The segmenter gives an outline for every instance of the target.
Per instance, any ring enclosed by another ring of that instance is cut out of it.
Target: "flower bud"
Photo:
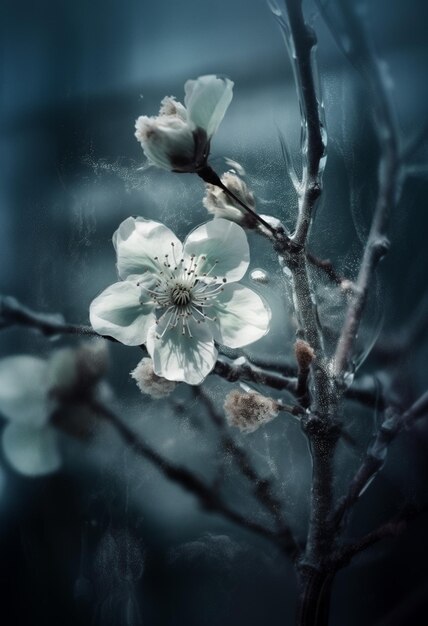
[[[295,342],[294,348],[296,359],[300,371],[307,371],[311,364],[314,359],[315,355],[313,348],[305,340],[299,339]]]
[[[49,359],[48,368],[51,393],[55,396],[68,396],[72,395],[81,396],[95,387],[101,378],[106,374],[108,367],[108,348],[105,339],[97,338],[86,342],[76,349],[66,348],[55,351]]]
[[[252,392],[244,393],[238,390],[232,390],[226,397],[224,404],[224,408],[227,420],[230,425],[240,429],[244,433],[254,432],[256,429],[270,421],[278,415],[278,407],[277,402],[273,399],[262,395],[256,392]]]
[[[244,210],[238,203],[219,187],[211,184],[206,184],[206,192],[202,202],[204,206],[215,218],[224,218],[237,223],[247,228],[256,228],[257,222],[253,216]],[[247,206],[255,211],[255,202],[253,193],[248,188],[245,182],[231,170],[221,176],[221,182]]]
[[[155,399],[159,399],[167,397],[175,389],[176,383],[155,374],[152,359],[146,357],[142,359],[134,370],[130,373],[142,393],[150,396]]]
[[[140,143],[146,156],[152,164],[164,169],[180,172],[196,172],[206,167],[211,137],[217,129],[232,99],[233,81],[211,75],[187,81],[185,85],[185,106],[169,96],[162,100],[158,116],[141,116],[137,119],[135,136]]]

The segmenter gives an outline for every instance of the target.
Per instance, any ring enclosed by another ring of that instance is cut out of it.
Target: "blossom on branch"
[[[158,222],[141,218],[127,218],[112,237],[117,253],[117,267],[121,281],[110,286],[90,304],[90,318],[93,328],[100,334],[110,336],[127,345],[134,346],[145,343],[152,360],[155,374],[169,380],[198,384],[212,371],[217,358],[216,342],[232,348],[245,346],[261,338],[269,329],[270,309],[254,291],[237,283],[245,274],[249,264],[249,247],[244,230],[235,223],[222,219],[215,219],[200,226],[190,233],[183,244],[166,226]]]
[[[6,459],[15,470],[27,476],[40,476],[55,472],[61,465],[61,456],[59,448],[57,431],[52,422],[53,415],[66,402],[74,400],[81,402],[85,394],[94,393],[107,367],[107,349],[103,340],[95,340],[84,344],[77,349],[66,348],[55,351],[48,360],[28,355],[11,356],[0,360],[0,414],[8,420],[2,436],[2,446]]]
[[[216,217],[228,219],[242,225],[247,228],[256,228],[258,223],[252,214],[246,211],[229,195],[221,188],[216,185],[206,183],[206,192],[203,200],[203,204],[207,211]],[[253,193],[249,190],[245,182],[237,175],[232,171],[228,171],[221,176],[221,181],[225,187],[229,190],[251,209],[255,211],[255,201]]]
[[[180,172],[196,172],[206,166],[210,145],[210,140],[221,122],[232,99],[233,82],[226,78],[218,77],[214,75],[207,75],[185,82],[185,93],[184,106],[173,97],[165,97],[162,101],[158,116],[141,116],[137,119],[135,136],[140,143],[146,156],[152,164],[164,169]]]

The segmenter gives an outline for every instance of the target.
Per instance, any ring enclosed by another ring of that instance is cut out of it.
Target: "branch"
[[[259,384],[295,395],[297,390],[297,368],[291,365],[283,364],[276,366],[265,360],[261,360],[254,365],[247,357],[239,357],[233,360],[223,355],[219,355],[217,362],[212,373],[217,375],[230,382],[237,382],[241,380]],[[26,307],[10,296],[0,296],[0,330],[16,325],[33,329],[48,337],[59,335],[67,335],[97,337],[116,342],[114,338],[100,335],[89,326],[66,323],[61,314],[42,313],[34,311]],[[385,400],[374,385],[364,379],[360,382],[356,379],[351,387],[346,393],[347,397],[368,406],[384,408]]]
[[[280,25],[287,47],[294,72],[295,82],[300,104],[302,129],[302,157],[304,161],[303,179],[298,188],[299,200],[299,209],[295,232],[291,239],[296,249],[276,248],[280,256],[280,263],[285,271],[291,271],[292,275],[296,310],[305,339],[316,353],[312,367],[314,390],[314,409],[325,416],[329,413],[331,401],[331,391],[321,332],[319,328],[317,312],[312,293],[305,251],[308,234],[317,200],[321,192],[322,173],[325,160],[325,147],[323,135],[323,124],[315,86],[313,50],[316,44],[315,32],[305,23],[301,0],[285,0],[287,16],[284,16],[278,6],[271,5],[273,13]]]
[[[342,568],[348,565],[354,557],[379,542],[384,539],[397,537],[403,533],[411,522],[428,511],[428,504],[422,507],[407,506],[399,513],[373,531],[367,534],[359,540],[342,548],[333,558],[333,562],[337,568]]]
[[[408,410],[401,414],[390,411],[387,414],[379,430],[375,436],[360,467],[354,477],[349,487],[348,492],[339,502],[333,515],[333,523],[336,528],[340,527],[346,514],[348,513],[360,496],[369,486],[376,475],[381,469],[385,463],[388,447],[391,443],[402,430],[409,428],[420,418],[425,416],[428,412],[428,391],[426,391]]]
[[[295,558],[294,545],[290,544],[285,536],[273,531],[257,522],[246,517],[228,506],[221,498],[217,491],[186,468],[171,462],[167,460],[117,417],[114,412],[99,402],[94,401],[90,404],[92,409],[113,427],[127,445],[137,454],[150,462],[168,479],[178,484],[185,490],[195,496],[206,510],[218,513],[224,517],[240,526],[268,539],[278,545],[293,559]]]
[[[396,331],[381,336],[373,348],[371,354],[371,356],[381,360],[385,363],[385,366],[390,367],[397,364],[400,359],[413,352],[418,346],[422,345],[423,340],[428,331],[427,317],[428,313],[428,292],[422,299],[414,311],[411,319],[407,321],[405,326]]]
[[[335,284],[340,287],[344,287],[346,279],[337,272],[332,263],[328,260],[321,259],[308,252],[307,251],[306,256],[309,263],[326,274],[327,277]]]
[[[235,359],[231,360],[224,356],[220,355],[217,360],[213,373],[225,379],[230,382],[245,381],[264,385],[274,389],[288,391],[294,395],[296,391],[296,377],[289,377],[262,368],[254,365],[246,358],[242,356]]]
[[[314,75],[313,51],[317,42],[314,31],[306,24],[303,16],[301,0],[285,0],[288,24],[279,11],[274,11],[283,33],[288,49],[294,72],[296,85],[299,96],[302,119],[302,135],[303,143],[302,150],[305,160],[304,175],[299,191],[299,212],[295,232],[292,239],[300,248],[305,246],[316,203],[321,193],[322,185],[322,174],[325,161],[325,143],[323,135],[323,122],[321,116],[321,109],[316,91]]]
[[[326,22],[341,49],[361,74],[367,84],[372,100],[374,123],[380,149],[380,163],[378,177],[378,194],[370,231],[364,252],[353,296],[349,305],[335,354],[335,366],[337,378],[341,379],[349,368],[355,341],[361,321],[374,272],[380,260],[388,250],[389,244],[386,236],[390,215],[398,201],[401,182],[401,164],[397,133],[391,104],[388,97],[386,81],[359,17],[354,3],[341,0],[335,4],[335,9],[340,11],[345,31],[340,39],[334,23],[334,19],[323,2],[318,2]],[[348,43],[345,50],[342,43],[345,38]]]
[[[10,296],[0,296],[0,329],[17,325],[36,329],[44,335],[50,337],[67,334],[81,336],[99,337],[100,335],[89,326],[66,323],[62,315],[58,314],[51,314],[35,312],[17,301],[16,299]],[[113,337],[105,337],[104,338],[112,341],[116,341]]]

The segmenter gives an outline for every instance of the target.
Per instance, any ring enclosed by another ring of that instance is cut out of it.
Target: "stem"
[[[289,268],[292,273],[296,308],[300,323],[305,339],[314,351],[315,357],[312,367],[314,390],[314,410],[322,414],[328,414],[330,411],[330,406],[332,398],[330,381],[326,369],[325,359],[322,339],[318,324],[316,306],[313,301],[309,279],[307,266],[304,254],[300,254],[295,257],[292,263],[289,263]]]
[[[167,478],[195,496],[206,510],[216,512],[236,524],[268,539],[281,548],[293,559],[295,555],[296,547],[291,537],[287,534],[279,534],[260,524],[228,506],[214,487],[206,483],[195,474],[187,468],[169,461],[153,448],[149,444],[117,417],[115,413],[103,404],[94,400],[90,405],[93,411],[109,423],[128,446],[138,455],[150,462]]]
[[[305,134],[305,165],[300,197],[298,217],[295,232],[292,238],[293,242],[300,246],[305,246],[316,203],[321,193],[322,187],[322,160],[325,155],[325,145],[322,133],[323,124],[321,118],[314,77],[314,69],[312,61],[312,51],[316,45],[317,41],[314,31],[306,24],[304,19],[301,0],[285,0],[287,10],[289,26],[289,37],[291,37],[294,54],[290,55],[293,65],[297,90],[300,97],[303,130]]]
[[[401,160],[397,131],[392,108],[388,95],[386,80],[353,3],[341,1],[337,3],[346,29],[345,35],[350,44],[344,52],[363,77],[368,87],[372,101],[374,125],[380,149],[380,162],[378,176],[378,193],[370,231],[363,255],[353,297],[348,309],[335,354],[335,372],[339,381],[350,367],[354,345],[365,307],[371,282],[377,265],[388,249],[389,245],[386,235],[391,213],[398,203],[402,175]],[[332,19],[327,8],[323,4],[319,5],[329,27],[343,49]]]
[[[330,558],[334,537],[334,531],[331,521],[331,513],[333,505],[333,466],[334,456],[337,439],[337,435],[333,436],[333,430],[314,435],[309,433],[312,462],[312,474],[311,507],[308,537],[305,558],[305,562],[317,568],[323,567]],[[315,422],[315,426],[319,429],[320,424]]]
[[[276,229],[265,221],[259,214],[248,206],[238,197],[224,185],[220,178],[210,165],[206,165],[205,167],[198,170],[197,173],[205,182],[216,186],[220,188],[246,211],[257,222],[270,232],[276,240],[278,234],[277,229]]]
[[[328,626],[329,620],[329,612],[332,584],[334,576],[334,572],[320,572],[308,567],[300,569],[299,576],[299,592],[296,624],[299,626]]]

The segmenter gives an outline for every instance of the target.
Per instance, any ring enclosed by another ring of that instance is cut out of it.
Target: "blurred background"
[[[212,143],[212,165],[220,172],[226,169],[225,156],[242,164],[260,212],[274,215],[292,227],[297,202],[281,152],[281,134],[299,170],[300,119],[292,71],[279,29],[265,0],[185,0],[176,3],[165,0],[39,0],[14,0],[0,8],[1,141],[0,228],[0,293],[12,295],[34,310],[62,313],[69,322],[87,324],[90,300],[116,279],[112,234],[122,220],[133,214],[162,220],[181,237],[208,217],[202,205],[203,185],[197,177],[147,169],[142,150],[133,135],[136,117],[155,114],[165,94],[182,99],[185,80],[209,73],[225,74],[235,82],[233,103]],[[106,429],[84,444],[63,436],[64,466],[56,475],[31,479],[18,475],[0,457],[0,595],[4,624],[40,626],[62,625],[138,626],[292,625],[295,607],[296,585],[292,568],[265,542],[200,509],[196,501],[122,446],[115,434]],[[334,262],[343,274],[354,277],[376,197],[377,149],[365,87],[336,46],[314,3],[304,2],[307,18],[318,33],[318,63],[329,139],[324,191],[311,239],[311,251]],[[407,163],[402,198],[389,230],[393,247],[381,267],[361,335],[357,363],[362,375],[388,365],[387,385],[393,386],[404,403],[426,387],[427,344],[423,329],[399,362],[389,363],[370,351],[374,344],[405,336],[416,313],[425,320],[428,147],[423,140]],[[422,624],[428,589],[426,519],[420,518],[406,535],[378,546],[338,575],[334,590],[331,626]],[[404,146],[427,126],[428,6],[423,0],[380,0],[365,5],[365,20],[387,74]],[[203,411],[188,389],[179,387],[173,398],[187,406],[183,413],[166,400],[152,401],[140,393],[128,374],[140,360],[139,350],[113,344],[109,379],[120,415],[169,458],[184,462],[207,477],[215,476],[217,446]],[[298,426],[282,416],[250,436],[237,435],[262,473],[275,479],[297,532],[304,537],[310,482],[308,451]],[[357,536],[393,514],[403,500],[422,499],[426,491],[428,430],[421,424],[396,442],[381,477],[357,507],[351,532]],[[252,269],[261,268],[270,275],[266,285],[247,283],[269,301],[274,313],[271,333],[247,352],[273,361],[291,360],[295,329],[290,303],[268,244],[250,235]],[[340,447],[338,491],[354,471],[378,415],[350,403],[345,416],[360,448]],[[59,346],[76,345],[77,339],[57,338],[53,341],[16,327],[0,332],[1,355],[28,354],[46,356]],[[320,314],[328,326],[337,328],[343,318],[343,299],[317,276]],[[235,505],[258,515],[233,467],[228,467],[223,490]],[[230,385],[212,375],[205,386],[219,409]]]

